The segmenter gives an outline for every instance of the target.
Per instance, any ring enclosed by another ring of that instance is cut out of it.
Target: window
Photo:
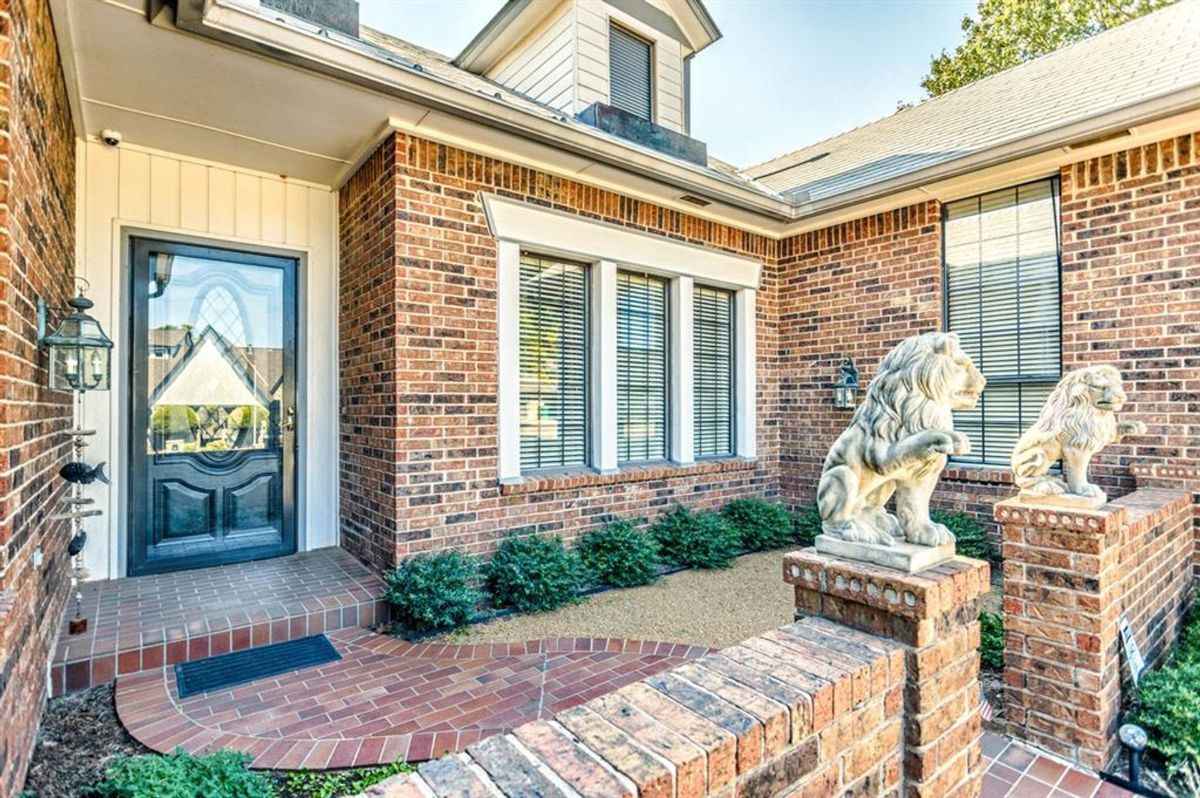
[[[972,440],[972,452],[958,461],[1007,465],[1019,434],[1032,422],[1061,374],[1061,289],[1060,284],[1059,187],[1056,177],[947,204],[943,210],[947,328],[959,334],[963,347],[989,380],[978,407],[955,414],[955,426]]]
[[[617,276],[617,375],[618,461],[625,462],[666,459],[667,455],[667,409],[668,405],[667,330],[667,281],[657,277],[621,271]]]
[[[733,375],[733,293],[696,284],[693,295],[693,396],[694,452],[696,457],[709,457],[733,454],[733,431],[734,384]]]
[[[614,25],[610,29],[609,59],[610,63],[610,105],[651,121],[653,112],[652,67],[652,44]]]
[[[588,398],[587,371],[587,267],[580,264],[521,253],[519,316],[520,356],[520,458],[522,470],[586,466],[588,459],[587,432]]]

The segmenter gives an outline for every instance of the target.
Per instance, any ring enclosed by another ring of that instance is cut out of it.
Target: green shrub
[[[796,541],[802,546],[812,546],[817,535],[822,534],[822,521],[819,509],[815,503],[807,506],[798,516],[796,524]]]
[[[994,562],[999,559],[999,554],[985,527],[972,515],[960,512],[939,510],[930,511],[930,517],[934,522],[944,524],[956,537],[956,553],[963,556]]]
[[[395,763],[345,771],[314,771],[304,770],[289,772],[286,781],[286,791],[291,795],[307,798],[333,798],[340,795],[356,795],[376,784],[398,774],[415,772],[415,767],[402,761]]]
[[[690,568],[727,568],[737,552],[738,543],[737,535],[721,516],[711,512],[692,513],[678,505],[674,510],[661,516],[652,527],[651,531],[664,558],[675,565]]]
[[[575,600],[582,583],[582,568],[577,554],[568,550],[559,537],[548,538],[532,536],[524,538],[510,537],[503,541],[486,567],[487,582],[495,606],[512,608],[522,612],[536,612],[552,609]]]
[[[1191,660],[1174,663],[1157,671],[1146,673],[1140,681],[1131,720],[1147,730],[1149,738],[1149,747],[1164,758],[1171,773],[1189,766],[1200,766],[1200,661]]]
[[[619,518],[602,529],[586,534],[578,544],[578,552],[583,566],[592,581],[617,587],[629,587],[651,583],[657,579],[659,565],[658,546],[652,538],[638,530],[633,522]]]
[[[224,750],[196,757],[178,748],[174,753],[163,755],[152,754],[135,756],[118,754],[106,770],[106,780],[99,788],[103,794],[119,798],[275,798],[275,788],[268,777],[248,769],[250,757],[239,752]]]
[[[478,571],[475,559],[461,552],[451,550],[428,554],[419,554],[402,562],[393,570],[386,574],[387,590],[384,597],[393,605],[393,617],[406,629],[417,632],[460,626],[469,622],[482,597],[481,592],[474,586]]]
[[[162,405],[155,408],[151,417],[151,427],[154,434],[162,436],[191,435],[200,425],[198,415],[192,407],[186,406]]]
[[[781,548],[794,544],[793,526],[794,522],[791,513],[781,505],[769,503],[753,497],[733,500],[722,509],[721,515],[737,536],[739,545],[742,549],[755,551]]]
[[[1178,664],[1195,662],[1200,663],[1200,611],[1191,615],[1185,622],[1175,645],[1172,662]]]
[[[982,667],[987,670],[998,671],[1003,670],[1004,636],[1003,616],[998,613],[984,611],[980,614],[981,630],[981,639],[980,650]]]

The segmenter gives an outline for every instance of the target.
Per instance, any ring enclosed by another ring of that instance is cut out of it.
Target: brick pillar
[[[904,795],[913,798],[956,798],[980,795],[982,774],[980,739],[981,734],[979,673],[980,601],[989,588],[989,564],[961,557],[935,568],[911,575],[859,562],[832,557],[807,549],[784,556],[784,580],[795,586],[797,617],[820,616],[901,643],[906,654],[904,768]]]
[[[1200,581],[1200,466],[1153,464],[1131,464],[1130,471],[1138,488],[1162,488],[1183,491],[1190,494],[1193,508],[1193,535],[1195,542],[1195,557],[1193,563],[1193,577]]]
[[[1121,719],[1122,658],[1118,621],[1123,612],[1150,667],[1169,650],[1192,599],[1193,534],[1190,499],[1185,493],[1161,489],[1141,489],[1092,511],[1033,504],[1014,498],[996,504],[995,517],[1003,528],[1005,639],[1005,720],[1008,734],[1096,771],[1109,765],[1120,747],[1115,735]]]

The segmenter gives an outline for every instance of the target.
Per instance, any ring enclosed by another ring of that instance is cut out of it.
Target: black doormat
[[[200,693],[255,681],[295,670],[338,661],[342,657],[325,635],[320,634],[262,647],[246,650],[175,665],[178,696],[182,699]]]

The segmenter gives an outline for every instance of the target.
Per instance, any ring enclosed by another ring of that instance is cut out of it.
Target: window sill
[[[1003,485],[1013,485],[1013,476],[1011,471],[1000,466],[950,463],[943,472],[941,479],[954,482],[992,484]]]
[[[754,470],[756,459],[731,457],[702,461],[685,465],[666,463],[657,463],[642,465],[627,465],[614,472],[608,473],[585,471],[570,473],[524,475],[519,482],[501,482],[500,487],[501,495],[512,495],[640,482],[662,479],[674,479],[714,473],[731,473]]]

